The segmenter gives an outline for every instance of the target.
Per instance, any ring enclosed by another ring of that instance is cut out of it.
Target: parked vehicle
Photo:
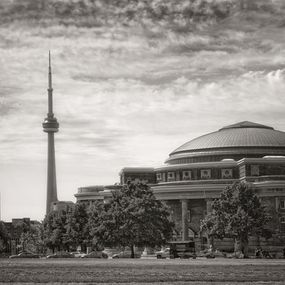
[[[169,242],[170,250],[170,258],[183,258],[181,259],[188,258],[193,258],[195,259],[197,255],[196,256],[195,247],[195,242],[193,241],[175,241],[173,242]]]
[[[131,258],[131,251],[130,251],[126,250],[128,251],[122,251],[118,253],[113,255],[112,257],[113,259],[120,258]],[[141,254],[140,253],[136,253],[135,251],[134,258],[140,258],[141,256]]]
[[[170,258],[170,249],[169,247],[167,248],[162,249],[159,251],[155,252],[157,259],[161,259]]]
[[[265,250],[262,250],[261,248],[257,248],[259,249],[256,249],[255,253],[255,257],[258,258],[273,258],[269,251]]]
[[[83,257],[87,254],[79,251],[75,251],[77,252],[71,252],[72,255],[74,255],[74,257],[79,258]]]
[[[12,255],[8,257],[10,258],[39,258],[39,255],[28,252],[22,252],[16,255]]]
[[[93,251],[81,257],[84,258],[103,258],[107,259],[108,257],[108,256],[105,252],[101,251]]]
[[[115,249],[107,248],[102,251],[102,252],[108,255],[108,258],[113,258],[111,257],[119,252],[119,251]]]
[[[47,258],[72,258],[76,257],[72,254],[68,252],[58,252],[54,254],[52,254],[47,256]]]

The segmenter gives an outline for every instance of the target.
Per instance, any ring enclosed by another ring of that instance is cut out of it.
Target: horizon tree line
[[[73,206],[59,211],[53,211],[48,214],[41,225],[37,225],[23,230],[20,240],[22,250],[42,252],[47,248],[53,251],[65,251],[76,250],[78,246],[84,251],[89,247],[95,250],[100,250],[106,247],[130,247],[132,256],[134,256],[134,247],[155,247],[164,245],[171,240],[175,230],[174,224],[171,220],[169,208],[161,201],[156,198],[150,187],[145,184],[129,182],[120,189],[112,192],[112,196],[107,202],[96,201],[90,206],[83,203],[77,203]],[[269,223],[275,220],[277,214],[275,210],[266,208],[261,202],[250,185],[243,183],[235,183],[224,190],[218,199],[213,200],[212,211],[205,216],[201,223],[200,234],[206,234],[210,245],[214,248],[214,240],[229,237],[235,239],[235,252],[242,252],[247,258],[249,236],[270,238],[275,228]],[[0,253],[5,246],[5,242],[10,238],[4,224],[0,222]]]

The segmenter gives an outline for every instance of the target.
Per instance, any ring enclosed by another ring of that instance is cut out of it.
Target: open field
[[[246,284],[284,284],[285,276],[285,260],[260,260],[250,259],[246,260],[226,259],[215,259],[209,260],[203,259],[191,260],[181,260],[131,259],[104,260],[96,259],[59,259],[61,260],[35,259],[0,259],[0,284],[11,282],[14,284],[18,282],[24,282],[28,284],[53,282],[54,283],[103,283],[110,284],[114,283],[143,284],[174,284],[209,284],[233,284],[243,282]]]

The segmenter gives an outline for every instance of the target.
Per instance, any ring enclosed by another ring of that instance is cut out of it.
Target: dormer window
[[[201,179],[210,179],[211,177],[211,169],[205,169],[201,170]]]
[[[182,179],[185,180],[191,180],[191,171],[183,171],[182,174]]]
[[[222,169],[221,171],[221,175],[222,179],[231,179],[233,177],[233,173],[232,169]]]

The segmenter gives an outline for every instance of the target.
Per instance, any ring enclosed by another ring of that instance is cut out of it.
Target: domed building
[[[200,222],[211,209],[211,204],[214,199],[219,197],[221,192],[227,186],[239,181],[245,181],[251,183],[264,204],[276,210],[279,220],[275,236],[279,238],[285,235],[285,132],[275,130],[271,127],[246,121],[224,127],[217,131],[199,137],[187,142],[170,153],[164,165],[158,168],[125,168],[121,170],[120,175],[121,180],[118,186],[96,186],[79,188],[76,195],[77,201],[91,202],[98,199],[107,199],[115,189],[129,180],[146,182],[150,185],[158,199],[165,201],[171,208],[172,218],[176,225],[176,234],[173,239],[182,240],[194,239],[202,246],[208,242],[200,231]],[[230,241],[223,241],[220,247],[230,247],[234,244]]]

